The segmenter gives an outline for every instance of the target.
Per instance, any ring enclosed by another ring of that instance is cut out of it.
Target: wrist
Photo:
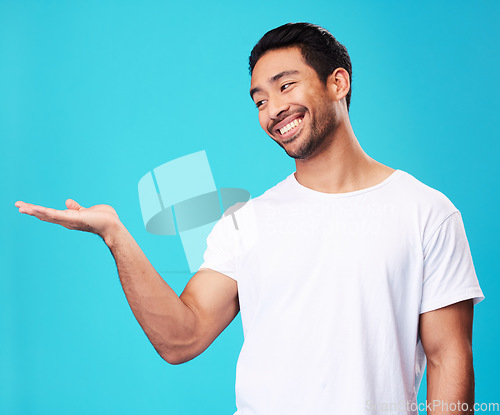
[[[107,246],[111,249],[115,245],[120,233],[124,228],[123,224],[121,223],[119,219],[116,219],[109,223],[109,224],[103,232],[101,236]]]

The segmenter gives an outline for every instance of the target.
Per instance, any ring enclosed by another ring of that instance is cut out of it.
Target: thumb
[[[70,209],[74,210],[78,210],[85,209],[83,207],[78,204],[75,200],[71,199],[67,199],[65,203],[67,208]]]

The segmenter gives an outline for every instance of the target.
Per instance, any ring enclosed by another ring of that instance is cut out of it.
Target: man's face
[[[298,47],[288,48],[268,51],[260,58],[254,68],[252,75],[250,93],[259,111],[259,121],[261,126],[273,140],[277,142],[287,153],[291,157],[298,159],[305,159],[315,154],[331,138],[338,123],[333,99],[326,85],[321,82],[315,70],[306,64]]]

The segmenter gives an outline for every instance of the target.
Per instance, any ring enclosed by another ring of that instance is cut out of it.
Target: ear
[[[346,96],[350,89],[350,78],[348,73],[345,69],[340,67],[334,70],[332,74],[331,73],[327,79],[327,86],[330,92],[335,100],[339,101]]]

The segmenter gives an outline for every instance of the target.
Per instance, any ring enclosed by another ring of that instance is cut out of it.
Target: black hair
[[[288,23],[267,32],[254,47],[249,58],[249,67],[251,75],[258,60],[268,51],[278,49],[296,46],[300,47],[302,56],[307,64],[314,69],[321,81],[326,85],[327,79],[337,68],[342,67],[348,72],[351,86],[346,96],[347,109],[349,112],[350,101],[352,86],[352,67],[349,55],[345,46],[338,42],[332,34],[322,27],[308,23]]]

